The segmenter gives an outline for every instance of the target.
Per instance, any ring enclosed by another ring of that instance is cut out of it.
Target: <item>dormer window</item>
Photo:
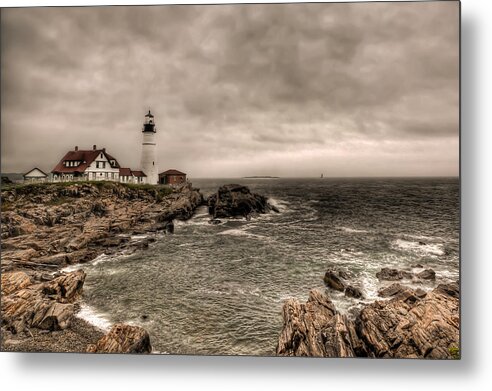
[[[101,153],[100,157],[102,160],[103,157],[103,153]]]

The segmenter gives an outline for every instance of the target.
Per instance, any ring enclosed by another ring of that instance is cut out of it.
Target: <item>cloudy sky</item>
[[[156,117],[159,169],[175,168],[187,172],[190,177],[237,177],[250,175],[307,176],[369,176],[459,175],[459,10],[457,1],[418,3],[385,3],[182,6],[50,8],[2,9],[1,21],[1,172],[24,172],[35,166],[49,172],[66,151],[78,145],[80,149],[90,149],[94,143],[105,148],[124,166],[139,168],[141,131],[145,112],[150,108]]]

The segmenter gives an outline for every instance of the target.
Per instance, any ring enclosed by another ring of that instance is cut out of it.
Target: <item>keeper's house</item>
[[[176,185],[186,182],[186,173],[184,173],[174,169],[171,169],[166,171],[159,174],[159,184]]]
[[[32,183],[45,182],[48,180],[48,174],[47,174],[38,168],[36,167],[24,174],[23,173],[24,182]]]

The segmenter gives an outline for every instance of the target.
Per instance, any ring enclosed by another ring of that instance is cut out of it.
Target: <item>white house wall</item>
[[[119,181],[119,168],[112,168],[109,161],[106,157],[104,153],[101,153],[87,168],[84,172],[88,175],[87,180],[95,180],[99,181],[103,180],[110,181]],[[96,162],[105,163],[105,168],[102,168],[101,163],[99,169]]]

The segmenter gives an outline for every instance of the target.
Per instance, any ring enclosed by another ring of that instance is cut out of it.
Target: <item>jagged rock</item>
[[[85,278],[85,273],[81,270],[61,275],[48,282],[36,284],[27,285],[22,289],[13,291],[13,292],[2,297],[1,310],[2,308],[2,324],[6,325],[12,332],[17,333],[32,327],[50,330],[51,331],[64,329],[69,326],[74,314],[74,307],[72,303],[80,296]]]
[[[345,316],[337,313],[335,308],[328,296],[317,290],[312,290],[306,303],[301,305],[297,299],[288,299],[283,306],[283,315],[284,325],[276,350],[277,355],[290,356],[344,357],[355,357],[357,352],[362,347],[357,338],[354,323]]]
[[[355,298],[363,298],[363,294],[361,290],[357,288],[350,285],[345,288],[345,296]]]
[[[258,194],[252,193],[248,187],[236,184],[228,184],[220,187],[216,194],[211,195],[208,199],[208,206],[209,212],[213,217],[214,219],[218,218],[239,216],[246,217],[256,213],[267,213],[272,209],[271,205],[267,202],[267,198]]]
[[[330,288],[343,292],[345,288],[345,285],[335,273],[335,272],[328,270],[325,274],[324,279],[324,283]]]
[[[2,295],[8,295],[12,293],[22,289],[32,284],[32,280],[26,273],[22,272],[9,272],[5,273],[2,273],[1,278],[1,289]]]
[[[403,279],[404,278],[410,279],[412,278],[412,274],[406,271],[400,271],[396,269],[384,268],[382,268],[380,272],[376,273],[376,277],[380,280],[394,281]]]
[[[435,280],[436,276],[436,274],[434,270],[432,269],[427,269],[417,274],[417,278],[418,277],[425,280]]]
[[[167,222],[165,226],[165,229],[166,233],[173,234],[174,232],[175,226],[173,221],[172,220],[168,222]]]
[[[112,327],[110,331],[95,344],[88,345],[87,352],[94,353],[151,353],[152,349],[150,342],[149,334],[141,327],[122,324],[117,324]]]
[[[343,279],[345,280],[349,280],[350,279],[350,275],[346,272],[342,270],[341,270],[338,272],[338,276]]]
[[[459,284],[460,283],[456,282],[455,283],[441,284],[440,283],[434,291],[434,292],[444,294],[442,295],[447,295],[455,298],[459,298]]]
[[[457,283],[441,285],[421,299],[406,290],[392,299],[385,301],[378,301],[364,306],[354,321],[349,320],[338,313],[328,297],[313,290],[306,304],[301,304],[295,299],[288,299],[283,306],[283,315],[284,323],[277,347],[277,354],[294,356],[357,357],[431,358],[448,359],[454,358],[453,349],[459,346],[459,288]]]
[[[378,291],[378,296],[386,298],[387,297],[388,297],[394,296],[401,293],[404,291],[410,289],[404,286],[403,286],[398,283],[393,283],[392,285],[382,288]]]

